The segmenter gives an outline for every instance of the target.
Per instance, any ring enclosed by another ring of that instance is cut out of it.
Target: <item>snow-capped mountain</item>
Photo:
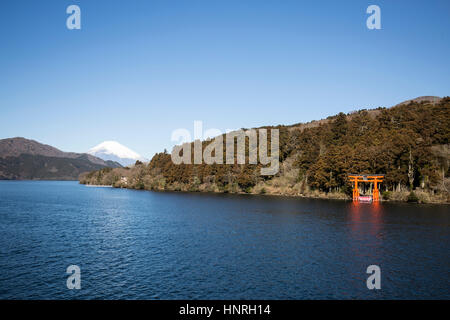
[[[137,153],[130,149],[115,141],[105,141],[94,147],[88,150],[87,153],[95,156],[104,160],[110,160],[119,162],[122,166],[128,166],[134,164],[138,160],[143,162],[148,160]]]

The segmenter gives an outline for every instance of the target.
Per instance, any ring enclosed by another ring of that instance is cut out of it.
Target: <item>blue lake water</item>
[[[419,205],[392,203],[354,205],[350,202],[261,196],[185,193],[163,193],[83,186],[75,182],[0,181],[0,299],[355,299],[409,299],[450,298],[450,205]],[[381,290],[368,290],[366,284],[368,265],[378,265],[381,269]],[[81,290],[68,290],[66,269],[70,264],[81,267]]]

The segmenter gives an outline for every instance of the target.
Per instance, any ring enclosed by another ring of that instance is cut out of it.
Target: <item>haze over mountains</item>
[[[0,179],[15,180],[76,180],[81,173],[94,170],[98,170],[107,167],[115,168],[122,166],[118,163],[113,161],[106,161],[95,156],[84,153],[80,153],[64,152],[54,147],[31,140],[20,137],[6,139],[0,140]]]

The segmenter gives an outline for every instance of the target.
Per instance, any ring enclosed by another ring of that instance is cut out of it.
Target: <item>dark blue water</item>
[[[450,298],[450,250],[450,206],[439,205],[382,204],[377,207],[363,204],[356,206],[349,202],[254,196],[148,192],[107,188],[84,187],[74,182],[24,182],[0,181],[0,298],[5,299],[292,299],[321,299]],[[381,267],[381,290],[368,290],[366,286],[366,267],[373,264]],[[73,264],[81,267],[81,290],[69,290],[66,286],[66,268]]]

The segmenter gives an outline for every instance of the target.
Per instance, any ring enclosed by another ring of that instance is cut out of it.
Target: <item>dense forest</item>
[[[84,184],[98,184],[148,190],[197,191],[291,195],[296,196],[339,198],[349,198],[351,194],[351,186],[346,175],[353,173],[365,174],[372,173],[385,174],[385,181],[380,185],[383,200],[405,200],[424,202],[449,202],[450,174],[449,170],[450,150],[449,140],[450,134],[450,97],[440,99],[439,103],[427,101],[413,101],[390,108],[382,108],[356,111],[348,114],[341,113],[323,120],[288,126],[265,127],[269,131],[274,128],[279,129],[280,156],[280,170],[276,176],[261,176],[260,171],[261,165],[191,164],[174,164],[171,160],[171,155],[165,151],[154,156],[148,164],[138,162],[131,168],[105,169],[80,175],[80,182]],[[362,185],[361,192],[370,193],[371,187]],[[203,141],[204,149],[211,141]]]

